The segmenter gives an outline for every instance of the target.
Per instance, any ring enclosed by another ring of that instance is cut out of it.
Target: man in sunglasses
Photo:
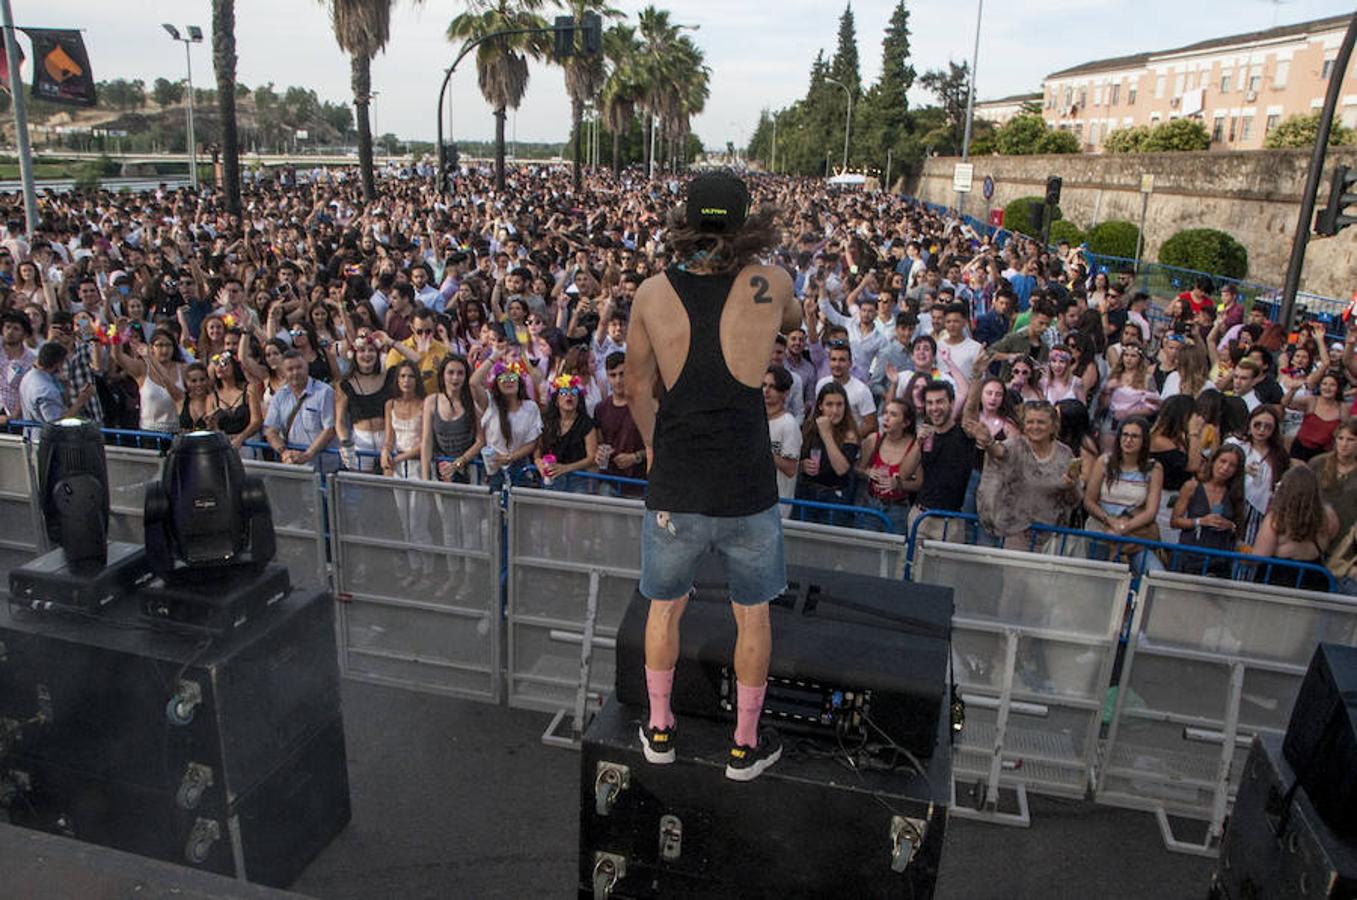
[[[386,368],[394,367],[404,358],[413,358],[417,355],[417,360],[427,397],[438,393],[437,370],[439,363],[450,351],[449,346],[436,338],[436,315],[426,307],[416,307],[412,316],[408,338],[397,342],[405,351],[392,347],[386,358]]]

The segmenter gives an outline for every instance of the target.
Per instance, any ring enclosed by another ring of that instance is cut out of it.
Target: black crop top
[[[372,393],[360,394],[349,380],[345,380],[340,386],[348,399],[348,412],[350,421],[354,422],[372,419],[383,419],[385,414],[385,403],[388,398],[385,385]]]

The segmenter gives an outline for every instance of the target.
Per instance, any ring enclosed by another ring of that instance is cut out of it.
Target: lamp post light
[[[851,128],[853,101],[851,92],[847,85],[837,80],[826,77],[824,80],[828,83],[834,84],[844,89],[847,99],[847,105],[842,170],[846,172],[847,168],[849,145],[849,139]]]
[[[196,191],[199,187],[198,178],[194,121],[194,95],[191,68],[191,45],[203,41],[203,33],[200,27],[192,25],[186,27],[187,35],[182,37],[177,28],[169,23],[161,25],[172,39],[184,44],[186,56],[187,88],[188,101],[187,110],[187,140],[190,174],[190,182],[192,189]]]

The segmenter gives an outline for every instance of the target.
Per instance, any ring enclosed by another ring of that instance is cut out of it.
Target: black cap
[[[728,234],[738,231],[744,225],[750,201],[748,189],[740,178],[728,172],[717,172],[698,176],[689,184],[686,202],[686,218],[689,225],[699,231]]]

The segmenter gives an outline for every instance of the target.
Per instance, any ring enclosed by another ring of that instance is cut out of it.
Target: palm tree
[[[241,209],[239,148],[236,113],[236,44],[234,31],[235,17],[234,0],[212,0],[212,43],[213,63],[217,87],[217,100],[222,126],[222,138],[221,149],[223,169],[223,190],[228,212],[239,216]]]
[[[529,76],[528,58],[543,59],[549,54],[551,42],[546,22],[538,12],[543,6],[543,0],[468,0],[469,10],[453,19],[447,30],[448,41],[474,41],[505,30],[537,29],[541,31],[493,37],[485,40],[477,47],[476,56],[479,89],[493,109],[496,121],[496,186],[503,191],[505,168],[505,124],[508,108],[517,108],[525,94]]]
[[[670,160],[676,170],[682,159],[690,130],[691,117],[701,113],[710,94],[710,69],[704,63],[704,53],[686,36],[681,36],[671,52],[671,63],[669,67],[674,79],[672,87],[673,93],[671,107],[665,123],[667,135],[671,143]]]
[[[575,54],[560,61],[565,74],[565,85],[571,100],[574,141],[573,160],[574,189],[578,191],[582,188],[581,153],[583,112],[585,104],[598,97],[605,79],[604,60],[598,55],[584,55],[579,32],[575,36]],[[577,23],[582,22],[586,14],[596,14],[605,19],[614,19],[623,15],[620,11],[608,5],[606,0],[565,0],[565,9]]]
[[[614,172],[620,173],[622,167],[621,146],[622,134],[630,128],[637,106],[643,95],[643,85],[637,67],[637,59],[641,46],[633,27],[619,24],[608,29],[604,36],[604,55],[608,65],[608,74],[602,89],[602,115],[605,126],[612,135],[612,156]]]
[[[702,110],[709,95],[710,71],[705,65],[703,53],[688,36],[679,34],[682,27],[671,22],[668,12],[648,5],[638,16],[641,46],[637,59],[637,68],[643,86],[641,104],[649,115],[652,129],[657,118],[661,126],[660,134],[672,143],[689,132],[689,118]],[[651,162],[650,140],[646,152],[647,168]]]
[[[375,198],[375,181],[373,167],[372,137],[368,111],[372,96],[370,70],[371,59],[384,48],[390,37],[390,21],[394,0],[319,0],[329,8],[333,30],[339,47],[351,57],[351,86],[354,96],[355,114],[359,143],[359,161],[364,199],[370,202]]]
[[[672,64],[671,48],[678,38],[679,28],[671,23],[669,11],[658,9],[652,5],[645,8],[638,14],[638,26],[642,44],[636,58],[636,68],[642,87],[641,106],[647,115],[647,137],[644,154],[647,171],[651,168],[652,143],[648,133],[654,129],[655,118],[667,110],[673,76],[668,67]]]

